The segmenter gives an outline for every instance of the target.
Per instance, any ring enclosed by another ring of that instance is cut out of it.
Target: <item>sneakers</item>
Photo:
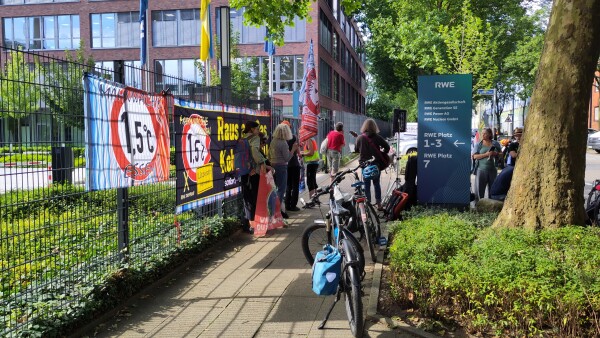
[[[254,234],[254,229],[252,228],[245,228],[241,230],[244,231],[242,232],[249,234]]]
[[[284,219],[288,219],[289,217],[287,213],[283,211],[281,211],[281,214]]]

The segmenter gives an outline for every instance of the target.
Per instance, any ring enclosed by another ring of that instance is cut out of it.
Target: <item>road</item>
[[[0,193],[4,193],[13,190],[30,190],[39,187],[44,187],[48,186],[50,182],[51,170],[49,170],[45,167],[40,168],[28,167],[30,168],[8,167],[2,167],[0,170]],[[85,182],[84,177],[85,173],[84,168],[75,168],[73,174],[73,183],[77,184],[81,184]]]

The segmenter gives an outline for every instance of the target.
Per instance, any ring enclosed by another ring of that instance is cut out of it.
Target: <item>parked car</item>
[[[594,150],[598,153],[600,153],[600,132],[596,132],[588,136],[588,147],[592,148]]]
[[[418,145],[418,141],[416,138],[404,139],[401,138],[400,143],[399,153],[402,155],[411,154],[409,153],[417,152]],[[388,140],[389,145],[394,149],[397,149],[396,142],[396,140],[391,139],[393,140]]]

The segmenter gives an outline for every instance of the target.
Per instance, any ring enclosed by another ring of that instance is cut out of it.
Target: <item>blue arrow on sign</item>
[[[477,92],[480,95],[494,95],[494,89],[478,89]]]

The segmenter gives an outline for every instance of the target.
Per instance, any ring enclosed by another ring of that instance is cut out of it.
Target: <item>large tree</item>
[[[530,111],[526,121],[524,134],[511,187],[502,211],[493,226],[522,227],[533,229],[562,226],[569,224],[584,225],[584,184],[587,111],[591,86],[600,51],[600,20],[595,19],[595,14],[600,12],[600,0],[555,0],[552,11],[531,102]]]
[[[53,60],[48,63],[42,64],[38,62],[37,67],[39,72],[43,77],[44,85],[41,89],[41,97],[54,118],[60,123],[73,127],[84,129],[84,93],[82,79],[84,72],[94,70],[95,64],[92,57],[86,57],[84,53],[84,45],[82,41],[74,57],[69,50],[65,52],[65,62],[58,62]]]
[[[20,119],[28,116],[39,109],[40,99],[39,93],[36,89],[36,79],[35,72],[30,71],[25,55],[22,51],[13,50],[8,54],[9,56],[4,66],[4,69],[0,70],[0,118],[7,118],[9,133],[10,131],[9,140],[15,142],[20,141],[19,129],[20,125]]]

